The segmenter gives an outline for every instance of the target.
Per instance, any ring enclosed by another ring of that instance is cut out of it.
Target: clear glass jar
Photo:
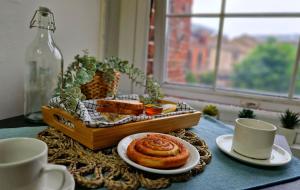
[[[25,87],[24,91],[25,95],[24,110],[24,114],[25,118],[31,121],[36,122],[42,122],[41,106],[48,104],[49,99],[53,96],[56,85],[57,85],[58,79],[63,71],[63,57],[61,52],[55,43],[52,35],[55,30],[55,24],[53,14],[48,8],[44,7],[40,7],[35,13],[32,19],[30,24],[30,28],[37,27],[37,34],[35,38],[26,51],[25,62],[26,60],[25,73]]]

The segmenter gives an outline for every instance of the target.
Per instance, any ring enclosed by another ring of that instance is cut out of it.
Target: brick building
[[[185,83],[185,67],[187,64],[189,57],[190,42],[191,30],[191,20],[188,18],[184,18],[172,18],[167,20],[168,27],[167,34],[168,41],[167,50],[168,53],[166,54],[167,58],[167,80],[174,82]],[[170,12],[177,13],[191,12],[193,0],[178,0],[174,1],[168,1],[170,2],[169,6]]]

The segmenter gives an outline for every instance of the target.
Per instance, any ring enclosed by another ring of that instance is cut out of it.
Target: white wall
[[[66,65],[72,61],[74,55],[81,52],[82,49],[88,48],[91,54],[98,56],[99,38],[99,30],[100,0],[26,0],[1,0],[0,3],[0,119],[6,118],[23,114],[23,72],[25,63],[24,61],[25,49],[33,39],[36,33],[35,29],[29,29],[29,23],[36,9],[40,6],[46,6],[51,9],[55,16],[57,29],[54,35],[56,43],[62,51]]]
[[[149,22],[150,6],[150,0],[120,0],[120,17],[119,24],[118,48],[118,56],[123,59],[127,60],[142,71],[146,72],[147,52]],[[144,89],[139,86],[134,86],[127,76],[122,76],[120,83],[119,92],[127,94],[130,93],[136,93],[140,94],[144,93]]]

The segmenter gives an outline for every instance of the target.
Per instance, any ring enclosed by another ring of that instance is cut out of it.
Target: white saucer
[[[61,175],[58,175],[57,172],[50,172],[46,174],[47,181],[46,186],[43,190],[54,190],[59,189],[60,185],[62,182]],[[75,188],[75,182],[73,177],[68,171],[67,173],[67,177],[65,183],[65,185],[59,190],[74,190]]]
[[[175,138],[179,141],[184,144],[184,145],[189,151],[190,155],[188,159],[186,164],[179,168],[173,169],[164,169],[166,170],[160,169],[156,169],[143,166],[136,163],[132,161],[128,158],[126,153],[128,145],[135,139],[143,137],[151,133],[137,133],[139,134],[134,134],[126,137],[121,140],[118,145],[117,149],[118,153],[123,160],[130,165],[139,169],[149,172],[160,174],[174,174],[183,173],[188,171],[195,167],[198,163],[200,159],[200,157],[199,153],[196,148],[187,142],[179,138],[172,136],[171,137]]]
[[[272,150],[272,151],[270,159],[263,160],[246,157],[232,150],[232,144],[233,136],[234,135],[231,134],[227,135],[222,135],[218,137],[217,137],[216,141],[217,145],[222,151],[228,155],[233,157],[241,161],[257,165],[266,166],[278,166],[286,164],[291,161],[291,155],[285,150],[279,146],[274,144]]]

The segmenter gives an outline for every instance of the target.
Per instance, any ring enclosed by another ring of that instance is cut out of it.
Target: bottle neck
[[[49,29],[51,29],[51,18],[48,16],[42,16],[40,13],[38,16],[38,24],[37,31],[36,40],[39,40],[41,42],[47,42],[52,44],[53,42],[53,36],[52,38],[53,31]]]
[[[53,38],[52,33],[54,33],[50,30],[39,28],[38,28],[37,32],[36,39],[42,42],[51,42],[51,43],[53,42]]]

